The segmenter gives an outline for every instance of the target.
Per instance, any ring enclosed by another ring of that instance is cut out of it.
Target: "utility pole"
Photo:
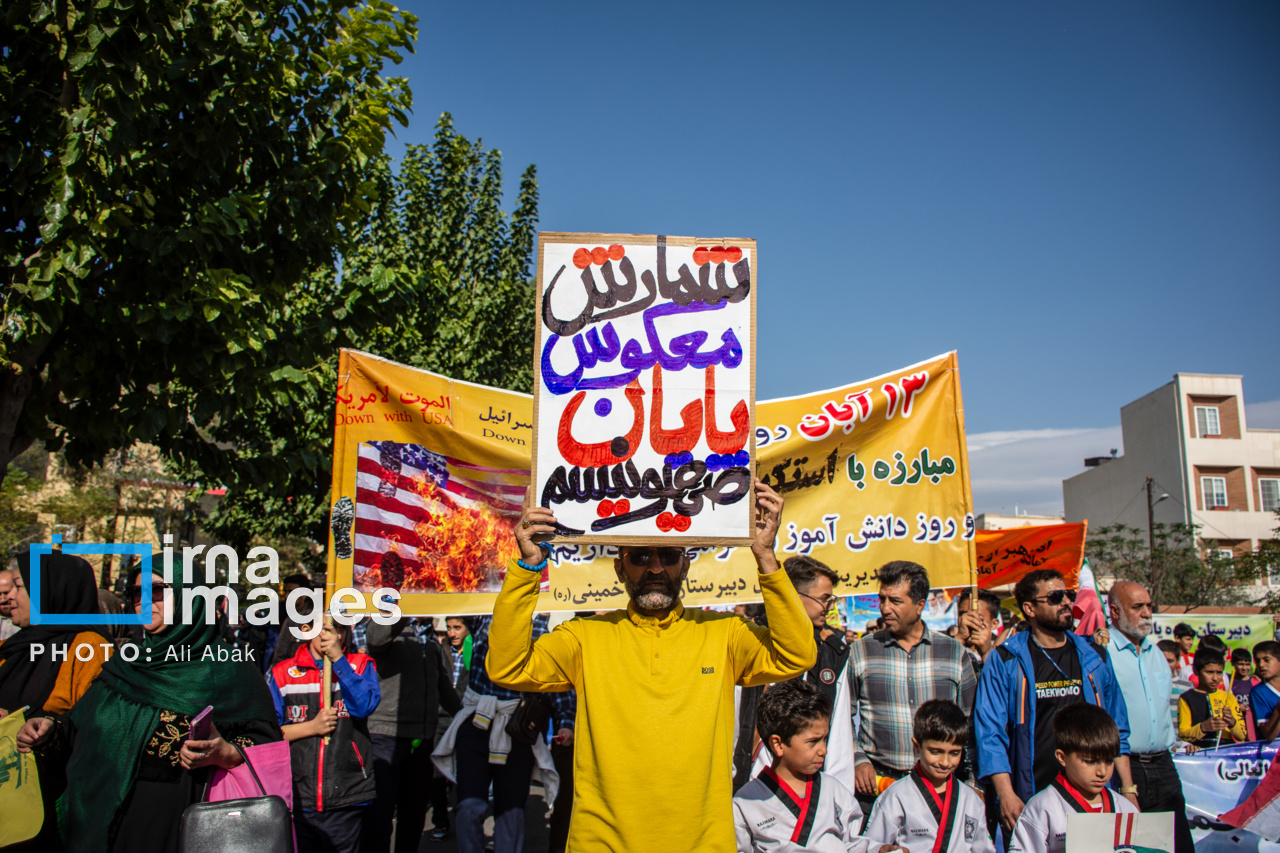
[[[1147,505],[1149,544],[1149,570],[1152,581],[1152,587],[1151,594],[1154,613],[1159,607],[1159,579],[1156,574],[1153,511],[1154,507],[1153,500],[1153,479],[1148,475],[1145,480],[1145,486]]]
[[[1148,475],[1145,479],[1145,486],[1147,505],[1149,544],[1149,569],[1152,585],[1150,592],[1152,598],[1153,612],[1158,612],[1160,605],[1160,591],[1162,576],[1157,574],[1156,566],[1153,510],[1155,505],[1170,497],[1166,492],[1153,500],[1153,478]]]

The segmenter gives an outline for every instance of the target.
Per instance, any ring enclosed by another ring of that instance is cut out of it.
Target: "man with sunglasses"
[[[494,611],[487,662],[490,679],[509,689],[543,691],[578,690],[574,767],[574,799],[568,849],[736,851],[730,783],[735,684],[749,686],[786,680],[809,670],[816,656],[811,623],[791,582],[779,568],[773,549],[783,506],[783,498],[757,478],[755,482],[756,538],[752,548],[769,627],[752,624],[733,614],[684,609],[678,598],[691,561],[681,547],[620,546],[614,572],[630,598],[627,609],[565,623],[533,642],[530,627],[546,556],[535,540],[553,532],[556,518],[549,509],[531,506],[528,496],[516,537],[521,557],[510,565]]]
[[[998,819],[1008,838],[1027,800],[1049,784],[1060,770],[1054,755],[1053,717],[1062,708],[1082,701],[1099,706],[1110,714],[1119,728],[1121,753],[1115,765],[1121,785],[1118,791],[1138,807],[1129,760],[1129,726],[1126,705],[1105,650],[1073,632],[1075,590],[1067,590],[1063,576],[1055,570],[1041,569],[1030,572],[1016,583],[1013,595],[1029,626],[995,649],[987,659],[979,680],[975,712],[980,777],[993,788],[998,798]]]

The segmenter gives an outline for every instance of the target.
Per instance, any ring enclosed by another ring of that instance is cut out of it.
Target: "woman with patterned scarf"
[[[103,669],[97,681],[71,713],[61,718],[30,721],[19,735],[19,748],[47,754],[70,751],[67,789],[60,803],[59,820],[67,848],[78,853],[172,853],[177,850],[182,811],[200,799],[211,765],[230,769],[242,762],[231,741],[244,747],[282,739],[274,707],[263,677],[251,663],[237,662],[214,624],[206,624],[204,599],[194,598],[190,622],[181,622],[190,590],[177,578],[172,586],[174,626],[163,624],[164,579],[153,574],[153,600],[144,603],[137,571],[130,578],[129,597],[134,613],[150,612],[152,619],[133,663],[117,653]],[[208,706],[213,706],[214,729],[208,741],[188,741],[191,719]]]

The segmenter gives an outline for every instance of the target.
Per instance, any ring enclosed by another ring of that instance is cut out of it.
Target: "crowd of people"
[[[1002,618],[1002,600],[987,590],[958,598],[954,630],[934,632],[924,622],[931,586],[924,566],[890,561],[876,572],[881,617],[862,635],[827,624],[839,575],[812,556],[794,556],[780,563],[773,549],[784,506],[781,496],[757,480],[755,557],[763,603],[727,613],[683,607],[680,598],[690,559],[680,546],[620,546],[614,569],[630,600],[625,610],[581,614],[548,630],[548,615],[535,612],[555,516],[528,504],[514,532],[518,548],[491,616],[324,625],[309,641],[296,641],[286,624],[253,632],[204,616],[205,602],[183,582],[153,575],[149,601],[138,568],[125,575],[124,602],[99,589],[85,560],[53,552],[40,558],[41,611],[55,614],[137,613],[150,621],[134,636],[115,626],[31,624],[31,567],[26,559],[0,574],[0,713],[25,712],[17,749],[34,754],[46,816],[38,835],[12,850],[177,852],[183,812],[203,798],[212,769],[235,769],[256,745],[287,742],[292,770],[292,824],[298,851],[412,851],[452,836],[463,853],[486,850],[485,817],[493,814],[492,849],[518,853],[522,848],[532,781],[541,781],[551,813],[549,850],[887,851],[1064,851],[1067,815],[1084,812],[1172,812],[1178,853],[1194,849],[1173,753],[1277,736],[1280,725],[1280,642],[1233,650],[1180,624],[1172,641],[1154,642],[1151,596],[1140,584],[1119,581],[1109,589],[1109,626],[1077,633],[1074,591],[1056,570],[1031,570],[1013,588],[1017,620]],[[166,594],[193,618],[172,626],[163,619]],[[192,722],[210,706],[214,725],[195,739]],[[285,584],[307,586],[311,579],[295,574]]]

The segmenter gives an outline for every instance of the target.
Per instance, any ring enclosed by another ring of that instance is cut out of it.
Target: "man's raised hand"
[[[774,545],[780,525],[784,499],[774,490],[757,477],[754,482],[756,539],[750,547],[762,574],[777,570],[778,565],[774,552]]]
[[[533,540],[536,535],[555,534],[556,518],[550,509],[532,506],[532,485],[526,491],[522,507],[521,518],[515,529],[515,536],[524,562],[528,565],[534,565],[542,563],[544,550]]]

